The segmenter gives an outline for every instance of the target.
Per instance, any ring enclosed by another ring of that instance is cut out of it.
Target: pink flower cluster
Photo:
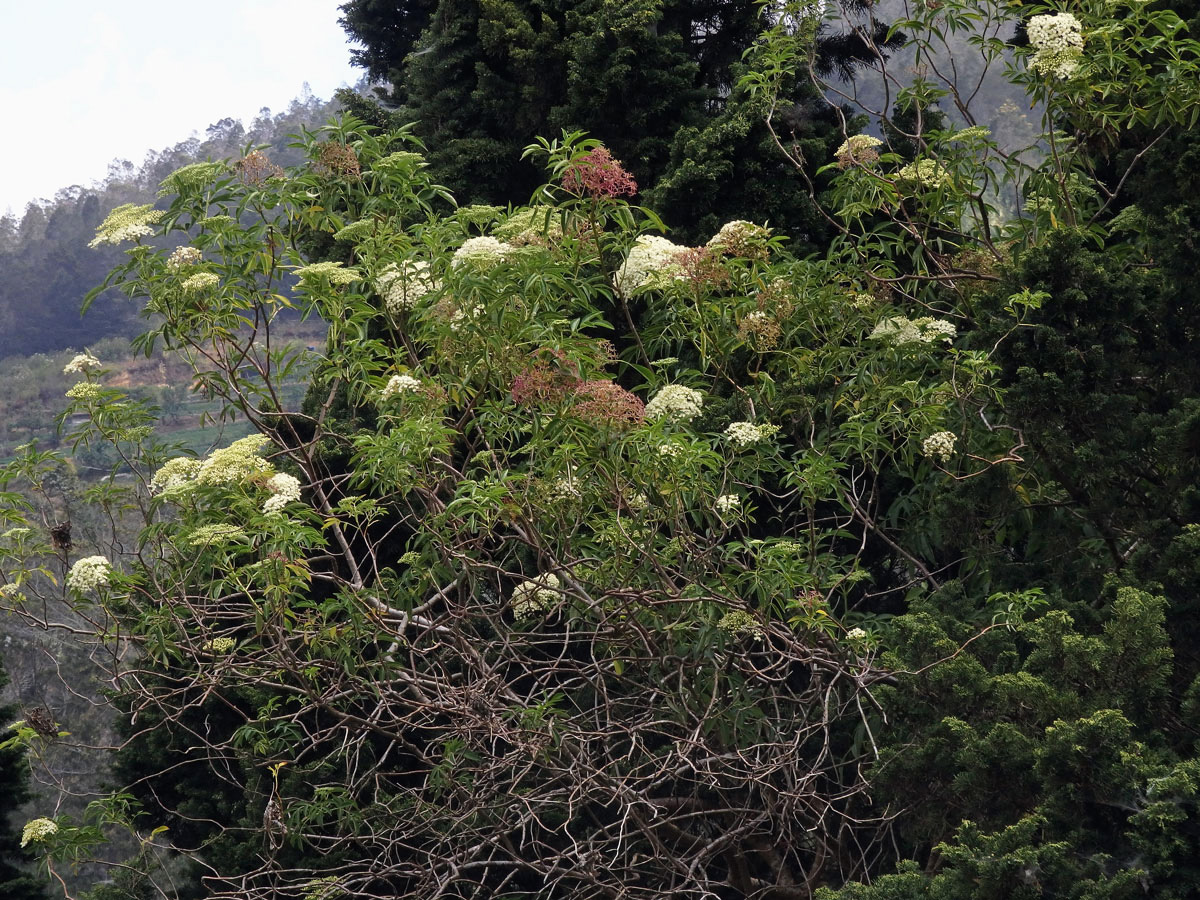
[[[572,412],[580,418],[597,425],[624,427],[640,424],[645,419],[645,404],[637,396],[610,380],[604,379],[584,380],[579,373],[579,367],[563,351],[544,349],[537,354],[534,362],[515,377],[510,390],[513,401],[522,406],[553,405],[570,402]]]
[[[599,147],[578,158],[568,167],[563,177],[562,184],[565,189],[578,196],[588,195],[595,199],[626,195],[631,196],[637,193],[637,184],[633,177],[611,154],[606,148]]]
[[[581,383],[575,390],[575,403],[573,411],[582,419],[596,424],[617,427],[633,426],[641,423],[645,417],[645,405],[641,399],[614,382],[605,380],[592,380]]]
[[[519,405],[528,405],[558,402],[571,395],[582,380],[578,373],[578,367],[562,350],[541,350],[538,358],[514,379],[511,388],[512,400]]]

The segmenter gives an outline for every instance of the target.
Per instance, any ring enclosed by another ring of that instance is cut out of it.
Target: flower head
[[[533,580],[525,580],[513,590],[510,603],[514,615],[518,620],[532,618],[540,613],[550,610],[561,599],[561,583],[558,577],[551,573],[546,573]]]
[[[171,254],[168,258],[166,265],[169,270],[176,272],[182,269],[199,263],[202,258],[202,254],[200,250],[194,247],[188,246],[178,246]]]
[[[218,637],[205,642],[202,649],[215,655],[222,655],[231,651],[235,645],[234,639],[227,637]]]
[[[163,218],[165,211],[156,210],[150,205],[124,204],[113,209],[97,229],[96,236],[87,246],[94,247],[106,244],[116,245],[129,240],[134,240],[152,234],[153,230],[150,226]]]
[[[432,274],[430,264],[422,260],[405,260],[398,264],[389,264],[375,279],[375,288],[383,298],[387,311],[394,315],[412,308],[419,299],[438,289],[439,284]]]
[[[246,156],[234,163],[234,167],[241,181],[248,185],[261,185],[273,178],[283,178],[285,174],[284,169],[272,162],[261,150],[252,150]]]
[[[761,624],[749,613],[743,610],[735,610],[724,614],[717,624],[719,628],[729,634],[737,636],[744,635],[751,635],[757,640],[761,640],[766,636]]]
[[[714,503],[714,507],[721,516],[728,515],[738,509],[741,504],[741,499],[738,495],[730,494],[726,494],[717,497]]]
[[[410,151],[396,151],[375,161],[371,166],[372,170],[404,176],[411,175],[419,169],[428,165],[422,154]]]
[[[201,548],[218,545],[248,542],[249,537],[242,527],[226,523],[210,523],[196,528],[189,532],[183,542],[187,546]]]
[[[768,256],[767,242],[772,234],[770,229],[745,220],[735,220],[727,223],[708,241],[706,246],[730,256],[764,259]]]
[[[150,482],[150,489],[152,493],[167,497],[180,495],[193,485],[202,465],[200,460],[187,457],[177,457],[166,461],[153,476]]]
[[[670,422],[686,422],[692,420],[701,413],[704,399],[702,392],[681,385],[672,385],[662,387],[645,407],[645,416],[647,420],[664,420]]]
[[[58,833],[59,829],[57,824],[49,818],[37,818],[26,823],[23,828],[21,844],[22,849],[32,842],[39,843]]]
[[[380,400],[387,400],[402,394],[419,392],[422,382],[411,376],[402,374],[392,376],[380,393]]]
[[[638,397],[610,380],[590,380],[579,384],[575,391],[574,411],[580,418],[597,424],[619,427],[624,427],[640,424],[645,416],[645,405]]]
[[[252,476],[274,472],[272,465],[259,455],[259,450],[270,441],[259,433],[235,441],[228,447],[213,451],[202,463],[196,475],[196,483],[209,485],[222,484],[236,484]]]
[[[277,473],[267,480],[267,487],[273,494],[265,502],[263,508],[264,513],[271,514],[281,513],[285,505],[300,500],[301,484],[297,478],[287,473]]]
[[[67,363],[63,370],[63,374],[83,374],[100,366],[100,361],[90,353],[86,352],[76,355]]]
[[[216,274],[207,272],[202,272],[193,275],[184,280],[181,285],[183,291],[189,294],[201,292],[215,286],[219,283],[219,278]]]
[[[758,425],[748,422],[733,422],[727,428],[725,433],[732,445],[738,448],[746,448],[771,436],[779,429],[775,425]]]
[[[493,233],[500,239],[516,247],[553,245],[562,239],[563,233],[560,215],[556,208],[545,206],[531,206],[516,211],[503,222],[493,229]]]
[[[1026,28],[1029,41],[1035,52],[1029,63],[1030,69],[1037,73],[1063,79],[1071,78],[1079,70],[1083,55],[1084,43],[1079,20],[1071,13],[1061,12],[1054,15],[1040,15],[1030,18]]]
[[[106,557],[98,555],[80,559],[72,567],[67,577],[67,584],[70,589],[81,594],[107,585],[113,570],[111,564]]]
[[[952,342],[957,332],[956,326],[948,321],[931,317],[923,317],[913,320],[900,316],[884,318],[877,324],[868,338],[882,341],[892,346],[901,346],[907,344],[922,343],[929,344],[938,341]]]
[[[942,165],[935,160],[927,158],[923,158],[902,167],[897,174],[897,183],[912,188],[932,190],[949,186],[951,182],[950,174]]]
[[[83,381],[72,386],[65,394],[68,398],[85,402],[93,401],[99,398],[103,391],[100,385],[93,382]]]
[[[627,297],[642,289],[660,286],[668,278],[678,270],[677,256],[687,249],[662,237],[654,235],[643,235],[638,237],[628,254],[624,263],[615,275],[615,286],[619,293]]]
[[[456,268],[465,266],[479,270],[487,270],[502,262],[514,248],[509,244],[489,236],[468,238],[456,251],[453,255],[451,263]]]
[[[940,463],[945,463],[953,455],[957,436],[947,430],[935,433],[924,440],[922,444],[923,455]]]
[[[296,270],[297,275],[305,286],[319,285],[326,278],[331,285],[346,285],[360,279],[362,275],[358,270],[344,268],[341,261],[323,261],[306,265]]]
[[[857,134],[849,137],[840,145],[835,154],[838,168],[844,169],[856,166],[867,167],[880,159],[878,149],[883,144],[881,140],[872,136],[863,134]]]
[[[563,175],[562,184],[566,190],[578,196],[587,195],[593,198],[613,197],[637,194],[637,184],[631,174],[623,168],[619,160],[614,159],[606,148],[598,147],[572,161]]]
[[[159,196],[177,194],[183,196],[199,193],[208,186],[220,175],[227,171],[227,165],[223,162],[199,162],[183,166],[168,175],[160,184]]]

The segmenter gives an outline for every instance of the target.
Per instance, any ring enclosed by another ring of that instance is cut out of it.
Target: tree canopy
[[[740,5],[577,5],[441,2],[388,39],[408,46],[404,101],[434,111],[412,127],[349,115],[297,135],[298,164],[277,168],[252,155],[182,167],[164,179],[165,208],[121,206],[99,225],[95,240],[126,248],[96,296],[115,289],[143,304],[149,323],[138,349],[174,348],[192,361],[196,386],[254,427],[249,437],[193,455],[156,438],[153,409],[127,395],[86,352],[74,360],[65,414],[80,447],[108,441],[121,459],[87,497],[108,522],[68,553],[50,526],[65,515],[46,486],[60,457],[30,445],[2,472],[4,596],[17,613],[51,628],[59,603],[88,625],[63,627],[100,648],[126,725],[115,790],[80,819],[46,813],[37,842],[47,872],[90,854],[120,825],[138,835],[137,891],[216,900],[578,897],[862,900],[1189,897],[1197,894],[1200,664],[1192,613],[1200,580],[1191,261],[1162,219],[1188,222],[1189,199],[1163,195],[1200,109],[1200,50],[1175,12],[1143,6],[1021,7],[1020,43],[1008,7],[948,0],[917,6],[897,23],[921,69],[896,74],[870,22],[854,35],[894,94],[865,134],[808,5],[770,7],[745,60],[695,24],[734,28]],[[1028,147],[998,140],[972,110],[979,72],[943,64],[954,32],[968,32],[984,66],[1001,69],[1043,121]],[[726,176],[745,199],[742,141],[755,143],[763,184],[798,186],[816,225],[792,236],[753,215],[705,225],[724,208],[700,187]],[[632,80],[700,93],[659,133],[661,91],[630,99],[622,130],[518,135],[562,112],[548,97],[556,60],[578,61],[579,77],[552,87],[615,119]],[[296,313],[328,324],[323,347],[279,343],[277,323]],[[489,187],[459,196],[440,179],[463,180],[490,153]],[[355,29],[402,8],[354,2],[344,8]],[[499,196],[521,178],[518,160],[540,168],[526,203]],[[287,404],[279,384],[299,370],[311,373],[304,403]],[[688,208],[681,230],[649,201],[670,195]],[[706,111],[702,91],[724,78],[728,102]],[[649,191],[637,166],[664,165]]]

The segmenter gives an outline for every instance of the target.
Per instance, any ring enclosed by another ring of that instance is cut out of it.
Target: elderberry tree
[[[129,712],[125,793],[96,807],[96,823],[57,820],[38,837],[50,866],[86,854],[108,824],[124,818],[150,846],[186,854],[204,897],[330,897],[753,893],[866,873],[888,813],[870,806],[861,769],[875,754],[877,601],[939,578],[920,557],[875,539],[878,474],[930,486],[1008,454],[1011,434],[998,431],[959,453],[960,421],[993,402],[985,361],[953,350],[954,325],[935,315],[908,320],[867,294],[848,269],[793,258],[766,226],[732,221],[702,247],[682,248],[655,234],[657,218],[623,199],[636,187],[607,151],[575,135],[529,148],[552,174],[533,207],[451,209],[408,134],[379,134],[347,118],[303,137],[311,162],[291,172],[214,162],[177,171],[164,186],[175,198],[167,210],[121,209],[100,235],[135,243],[107,283],[144,302],[152,326],[138,346],[184,353],[200,387],[254,426],[255,434],[196,458],[156,442],[151,412],[105,383],[103,370],[83,359],[66,414],[89,421],[72,438],[114,444],[125,476],[96,487],[91,498],[117,518],[143,517],[139,539],[49,564],[26,542],[8,581],[26,616],[56,595],[95,629],[118,705]],[[293,314],[321,317],[330,331],[320,353],[276,342],[276,323]],[[30,449],[8,475],[35,484],[52,457]],[[312,384],[303,405],[288,407],[281,384],[302,369]],[[184,242],[171,252],[155,250],[150,231]]]
[[[1042,163],[999,151],[982,128],[902,131],[949,91],[919,81],[889,141],[851,135],[830,165],[839,239],[824,257],[796,259],[764,223],[731,222],[697,248],[672,244],[617,159],[577,134],[529,147],[550,178],[525,208],[455,207],[408,132],[378,133],[350,117],[300,137],[308,162],[285,171],[261,157],[187,167],[167,179],[168,209],[122,208],[98,237],[135,244],[108,282],[145,306],[150,326],[138,346],[184,354],[200,388],[254,428],[254,434],[195,457],[155,439],[153,412],[105,382],[104,370],[82,358],[68,408],[78,444],[111,443],[119,470],[86,496],[107,518],[72,555],[49,541],[65,511],[49,477],[59,461],[31,447],[5,470],[6,514],[4,597],[21,614],[92,641],[129,728],[117,770],[124,783],[83,821],[45,815],[33,831],[50,870],[89,855],[117,824],[138,833],[149,894],[221,898],[546,897],[807,897],[823,885],[854,892],[908,855],[927,865],[880,882],[887,894],[1005,889],[1013,879],[1088,877],[1123,890],[1145,875],[1136,861],[1108,870],[1118,850],[1175,855],[1150,839],[1172,810],[1139,807],[1135,838],[1082,840],[1072,746],[1095,746],[1105,776],[1084,791],[1104,804],[1160,784],[1187,796],[1192,771],[1183,755],[1140,756],[1171,668],[1160,599],[1126,585],[1096,609],[1051,598],[1013,567],[1037,556],[1024,521],[1060,499],[1006,405],[1004,355],[1053,297],[1022,279],[1013,258],[1049,246],[1062,222],[1107,233],[1102,195],[1081,203],[1091,157],[1049,133]],[[1012,73],[1061,120],[1141,127],[1192,115],[1133,78],[1090,97],[1078,80],[1157,53],[1146,29],[1169,22],[1140,11],[1053,32],[1032,74]],[[763,98],[810,62],[812,27],[800,7],[779,15],[746,88]],[[1013,754],[1008,796],[973,830],[930,812],[942,785],[958,814],[1007,748]],[[975,13],[948,2],[906,21],[920,47]],[[329,337],[319,352],[279,342],[279,324],[299,314],[326,322]],[[997,216],[996,196],[1037,189],[1030,211]],[[311,385],[302,404],[289,403],[285,385],[301,376]],[[1078,673],[1135,672],[1132,685]],[[995,61],[1007,51],[990,36],[980,46]],[[1175,42],[1176,65],[1192,64],[1188,44]],[[1071,840],[1091,856],[1071,869]],[[957,719],[979,703],[986,723]],[[150,872],[156,856],[189,860]],[[134,542],[117,525],[140,522]]]

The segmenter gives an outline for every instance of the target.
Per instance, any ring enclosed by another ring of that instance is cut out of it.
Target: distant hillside
[[[88,248],[95,229],[111,209],[124,203],[155,203],[160,182],[172,171],[191,162],[239,156],[248,144],[267,145],[267,154],[281,166],[298,163],[298,152],[288,146],[289,136],[303,125],[323,124],[342,107],[337,100],[322,100],[310,94],[294,100],[286,111],[273,115],[265,108],[249,128],[229,117],[209,126],[203,138],[194,137],[163,150],[149,153],[140,166],[126,160],[115,161],[104,184],[91,188],[76,185],[61,189],[49,202],[29,204],[22,217],[0,217],[0,358],[45,353],[90,345],[108,336],[130,337],[140,330],[137,306],[116,295],[99,297],[86,318],[79,315],[84,294],[102,281],[124,251],[114,247]]]

